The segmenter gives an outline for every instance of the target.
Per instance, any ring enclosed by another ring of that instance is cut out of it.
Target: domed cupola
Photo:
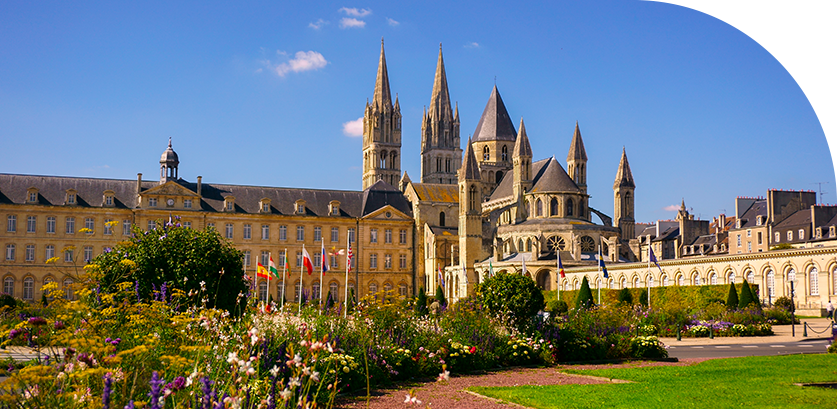
[[[172,147],[171,139],[170,137],[168,147],[161,156],[160,163],[160,167],[161,171],[160,176],[160,184],[164,184],[170,180],[175,181],[178,179],[178,169],[179,161],[178,156]]]

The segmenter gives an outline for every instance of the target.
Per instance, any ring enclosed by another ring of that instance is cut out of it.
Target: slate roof
[[[680,233],[679,226],[675,227],[671,227],[662,232],[659,237],[652,239],[653,242],[668,240],[672,240],[676,238]]]
[[[531,146],[526,132],[524,123],[521,117],[519,128],[519,133],[513,149],[513,156],[516,157],[525,156],[531,158],[532,154]]]
[[[535,162],[532,165],[534,175],[532,192],[575,192],[582,193],[581,189],[574,183],[561,165],[553,157]],[[513,194],[513,172],[506,173],[500,183],[491,195],[489,201],[501,199],[509,197]]]
[[[382,110],[385,107],[392,107],[391,94],[386,61],[383,39],[381,40],[381,50],[378,69],[373,97],[373,105]]]
[[[458,185],[422,183],[413,183],[412,185],[420,201],[430,201],[440,203],[458,203]]]
[[[779,229],[791,227],[802,226],[806,225],[810,226],[811,222],[811,209],[803,209],[795,212],[774,226],[774,230]]]
[[[495,84],[487,104],[474,132],[473,137],[473,141],[492,141],[496,140],[511,141],[515,141],[517,135],[512,122]]]
[[[757,216],[764,216],[764,220],[766,221],[767,211],[767,200],[757,200],[748,208],[740,218],[741,224],[741,228],[755,226],[757,222]],[[810,220],[810,210],[808,210],[809,216]]]
[[[67,190],[74,188],[77,192],[77,206],[84,207],[102,207],[104,194],[107,189],[114,192],[116,208],[133,208],[137,207],[136,180],[125,180],[48,176],[5,174],[0,174],[0,203],[11,204],[26,204],[28,194],[27,189],[33,187],[38,189],[38,204],[45,205],[64,205]],[[144,190],[158,185],[157,181],[146,181],[141,184]]]
[[[567,159],[568,162],[573,160],[577,160],[586,161],[588,160],[581,135],[578,123],[577,121],[574,133]]]
[[[408,216],[412,216],[412,207],[401,191],[385,182],[383,180],[379,180],[363,192],[362,215],[365,216],[387,205],[389,205]]]
[[[623,146],[623,150],[614,184],[614,189],[616,189],[623,186],[632,188],[636,187],[628,161],[626,154],[625,148]]]
[[[479,180],[481,179],[479,167],[473,149],[472,142],[470,139],[467,144],[460,170],[460,172],[465,172],[460,175],[461,179],[468,180]]]

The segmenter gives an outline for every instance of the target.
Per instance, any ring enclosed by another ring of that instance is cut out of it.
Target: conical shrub
[[[576,303],[576,309],[586,309],[591,307],[594,305],[594,301],[587,277],[585,276],[583,279],[577,298]]]
[[[726,302],[726,306],[728,310],[733,310],[739,307],[739,297],[735,287],[734,283],[730,283],[729,288],[728,294]],[[742,291],[743,293],[743,288]]]

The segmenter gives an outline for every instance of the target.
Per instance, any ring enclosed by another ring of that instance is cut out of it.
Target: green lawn
[[[837,354],[809,355],[735,358],[711,360],[693,366],[609,369],[593,370],[568,370],[564,372],[633,381],[634,383],[588,385],[521,386],[517,387],[472,387],[468,389],[483,395],[534,408],[719,408],[746,407],[771,408],[837,408],[837,389],[795,386],[794,383],[837,382]]]

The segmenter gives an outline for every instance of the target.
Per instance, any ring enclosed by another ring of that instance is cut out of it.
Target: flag
[[[313,265],[311,257],[303,245],[302,251],[303,259],[303,265],[308,274],[311,275],[313,271]]]
[[[321,244],[321,259],[322,273],[325,274],[329,269],[329,264],[327,258],[327,254],[324,247],[324,244]]]
[[[278,270],[273,260],[272,259],[272,255],[270,255],[269,258],[268,271],[272,278],[277,278],[278,280]]]
[[[439,280],[440,284],[443,289],[445,286],[445,284],[441,268],[440,267],[438,268]]]
[[[347,274],[351,272],[351,268],[353,256],[353,253],[350,242],[348,245],[347,254]]]
[[[559,273],[561,278],[565,278],[565,271],[562,264],[560,257],[560,255],[558,255],[558,265]]]
[[[284,255],[284,268],[288,275],[288,278],[290,278],[291,270],[288,259],[287,248]]]
[[[494,275],[493,266],[490,259],[489,260],[489,267],[488,276],[489,278],[493,276]]]
[[[605,265],[603,258],[601,254],[601,248],[599,254],[598,266],[601,268],[603,275],[604,278],[608,278],[609,276],[607,271]]]
[[[272,278],[267,268],[260,263],[257,263],[257,276],[271,280]]]
[[[649,258],[650,262],[652,262],[657,266],[661,273],[662,273],[662,271],[661,267],[658,262],[658,261],[653,252],[653,250],[649,245]]]
[[[522,262],[522,270],[521,274],[525,275],[527,273],[527,269],[525,263],[525,259],[523,259]]]

